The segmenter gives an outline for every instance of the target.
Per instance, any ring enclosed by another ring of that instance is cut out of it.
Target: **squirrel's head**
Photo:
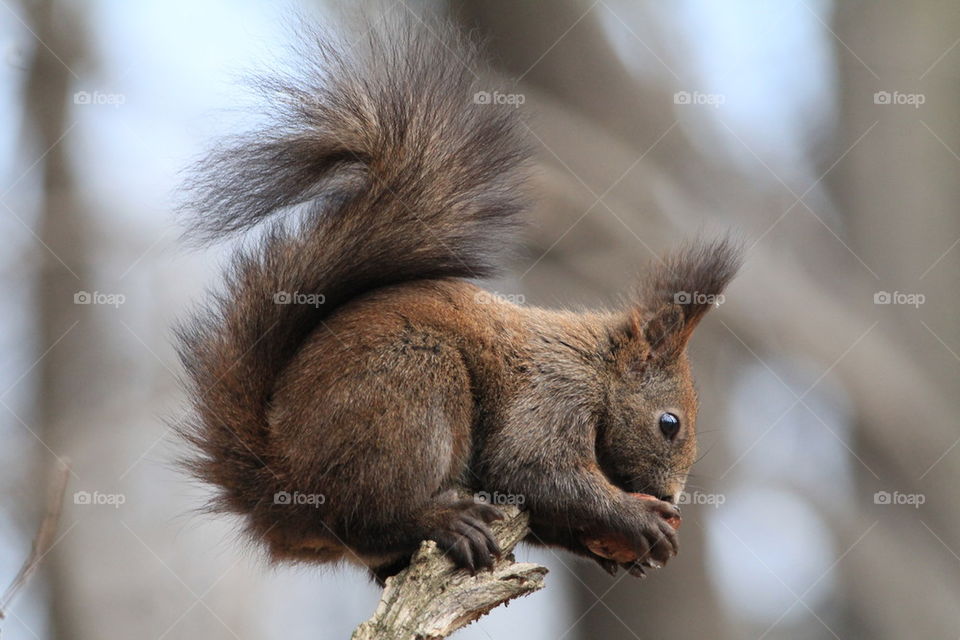
[[[683,489],[687,474],[696,456],[696,421],[698,404],[685,347],[694,329],[710,308],[722,302],[722,292],[740,265],[739,251],[730,241],[693,244],[670,256],[652,270],[639,289],[638,298],[623,315],[613,331],[613,375],[608,390],[609,396],[597,443],[598,461],[606,475],[619,487],[630,492],[644,493],[675,502]]]

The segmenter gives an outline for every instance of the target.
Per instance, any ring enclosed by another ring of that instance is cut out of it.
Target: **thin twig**
[[[53,543],[62,510],[63,498],[66,489],[70,471],[67,460],[60,459],[49,486],[46,507],[46,512],[33,541],[31,551],[18,573],[0,599],[0,619],[5,618],[5,614],[14,598],[23,588],[38,568],[40,563],[49,551]]]

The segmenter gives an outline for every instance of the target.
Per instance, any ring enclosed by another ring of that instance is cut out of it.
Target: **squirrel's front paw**
[[[586,547],[599,558],[598,562],[609,572],[617,565],[626,569],[634,576],[641,577],[645,575],[645,567],[657,568],[666,564],[678,551],[678,539],[676,531],[680,522],[678,509],[672,504],[655,499],[644,497],[637,503],[631,503],[634,516],[630,532],[604,533],[588,536],[583,541]]]
[[[442,526],[431,532],[428,537],[436,542],[439,548],[454,561],[458,567],[468,569],[472,574],[481,568],[489,568],[493,566],[494,558],[501,556],[501,549],[487,524],[504,517],[501,511],[493,506],[468,500],[464,500],[452,505]]]

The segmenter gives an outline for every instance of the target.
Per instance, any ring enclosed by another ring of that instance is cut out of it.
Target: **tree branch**
[[[434,640],[443,638],[474,621],[501,604],[541,589],[547,568],[533,563],[516,563],[512,553],[513,548],[526,535],[529,515],[512,506],[502,507],[505,518],[492,524],[491,528],[504,554],[490,570],[478,572],[474,577],[464,570],[458,570],[438,549],[434,541],[425,541],[414,555],[408,568],[387,580],[380,602],[373,616],[354,631],[351,640]]]

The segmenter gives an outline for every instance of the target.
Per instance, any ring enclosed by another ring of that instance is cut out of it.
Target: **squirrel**
[[[199,162],[185,189],[194,214],[190,233],[204,245],[236,235],[245,236],[225,272],[223,288],[175,330],[191,409],[178,430],[190,445],[189,471],[216,489],[210,508],[241,516],[245,531],[276,561],[327,563],[355,560],[381,583],[404,567],[423,540],[433,540],[458,566],[473,571],[490,567],[501,553],[488,525],[503,515],[495,504],[463,497],[474,491],[515,498],[530,515],[529,543],[558,547],[592,558],[613,574],[623,568],[635,575],[666,563],[677,551],[676,506],[695,455],[697,401],[685,348],[692,332],[740,266],[739,249],[727,238],[689,243],[651,268],[623,309],[577,312],[517,305],[470,282],[497,273],[529,210],[528,175],[532,151],[516,106],[483,99],[491,75],[474,40],[439,20],[431,26],[404,23],[371,27],[358,43],[344,43],[329,35],[311,33],[295,74],[269,76],[259,81],[273,111],[267,125],[222,144]],[[625,541],[636,560],[619,563],[591,552],[584,540],[605,536]]]

